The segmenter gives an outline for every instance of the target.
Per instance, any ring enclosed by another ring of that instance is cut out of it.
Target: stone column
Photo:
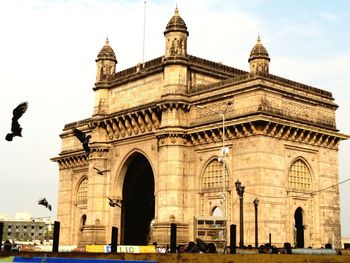
[[[159,135],[159,170],[157,196],[157,210],[156,221],[154,225],[153,236],[154,240],[161,244],[169,244],[170,240],[170,223],[177,223],[177,243],[188,242],[188,224],[184,220],[184,182],[183,174],[184,168],[183,139],[180,134],[165,134]]]
[[[82,243],[87,244],[105,244],[109,241],[106,240],[106,227],[108,224],[108,201],[105,195],[107,184],[107,177],[109,174],[109,170],[107,166],[107,161],[108,149],[104,148],[100,148],[90,153],[89,160],[89,172],[88,189],[87,196],[88,200],[87,207],[87,224],[84,226]],[[94,167],[102,171],[103,171],[102,175],[97,173],[97,170],[92,167]]]

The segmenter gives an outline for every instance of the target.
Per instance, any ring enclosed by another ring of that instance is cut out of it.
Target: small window
[[[215,207],[212,212],[212,216],[223,216],[223,212],[222,211],[219,207]]]

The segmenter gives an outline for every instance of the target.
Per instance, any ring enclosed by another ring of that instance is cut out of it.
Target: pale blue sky
[[[78,0],[74,1],[20,0],[0,2],[0,81],[1,85],[0,108],[0,130],[4,137],[9,130],[12,110],[19,102],[27,100],[29,104],[28,112],[19,120],[23,128],[23,138],[16,138],[11,144],[1,139],[0,211],[14,216],[15,211],[29,211],[35,216],[56,216],[58,176],[58,166],[49,159],[58,155],[61,141],[59,137],[64,124],[89,117],[93,109],[93,87],[95,79],[95,59],[107,35],[118,59],[117,71],[136,65],[142,58],[143,0],[126,1]],[[148,60],[163,55],[165,46],[163,32],[168,21],[173,16],[176,1],[189,30],[188,49],[190,54],[249,71],[248,57],[259,33],[271,57],[270,73],[330,91],[339,107],[337,114],[337,125],[341,132],[350,134],[349,115],[350,91],[349,87],[350,79],[348,66],[350,59],[350,1],[309,1],[253,0],[247,1],[199,0],[159,1],[147,1],[145,59]],[[346,201],[350,199],[350,182],[341,185],[342,234],[350,237],[350,210]],[[350,142],[342,142],[339,153],[340,180],[350,179]],[[54,206],[53,213],[36,204],[37,200],[44,195]]]

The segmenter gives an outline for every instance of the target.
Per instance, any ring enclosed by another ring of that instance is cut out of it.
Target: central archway
[[[154,216],[155,207],[154,196],[154,175],[150,164],[146,157],[139,153],[135,153],[131,157],[125,176],[123,186],[122,222],[121,221],[122,231],[122,243],[126,245],[145,245],[148,243],[150,236],[150,224]]]

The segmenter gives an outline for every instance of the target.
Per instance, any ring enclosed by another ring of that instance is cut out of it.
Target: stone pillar
[[[89,166],[89,175],[87,196],[88,200],[87,207],[87,223],[84,227],[83,230],[81,243],[86,244],[105,244],[109,241],[106,240],[106,227],[108,224],[108,207],[109,209],[108,201],[105,195],[107,184],[107,178],[109,174],[109,170],[107,166],[107,161],[108,149],[104,149],[100,148],[90,153]],[[98,169],[103,172],[102,175],[97,173],[97,170],[92,167],[94,167]]]
[[[153,239],[160,244],[170,244],[170,223],[177,223],[177,243],[183,243],[188,242],[188,224],[184,220],[184,180],[183,176],[184,166],[184,160],[183,156],[184,146],[184,140],[182,136],[178,134],[173,134],[168,133],[164,134],[158,135],[159,141],[159,170],[157,196],[157,202],[156,221],[154,225],[153,235]]]

